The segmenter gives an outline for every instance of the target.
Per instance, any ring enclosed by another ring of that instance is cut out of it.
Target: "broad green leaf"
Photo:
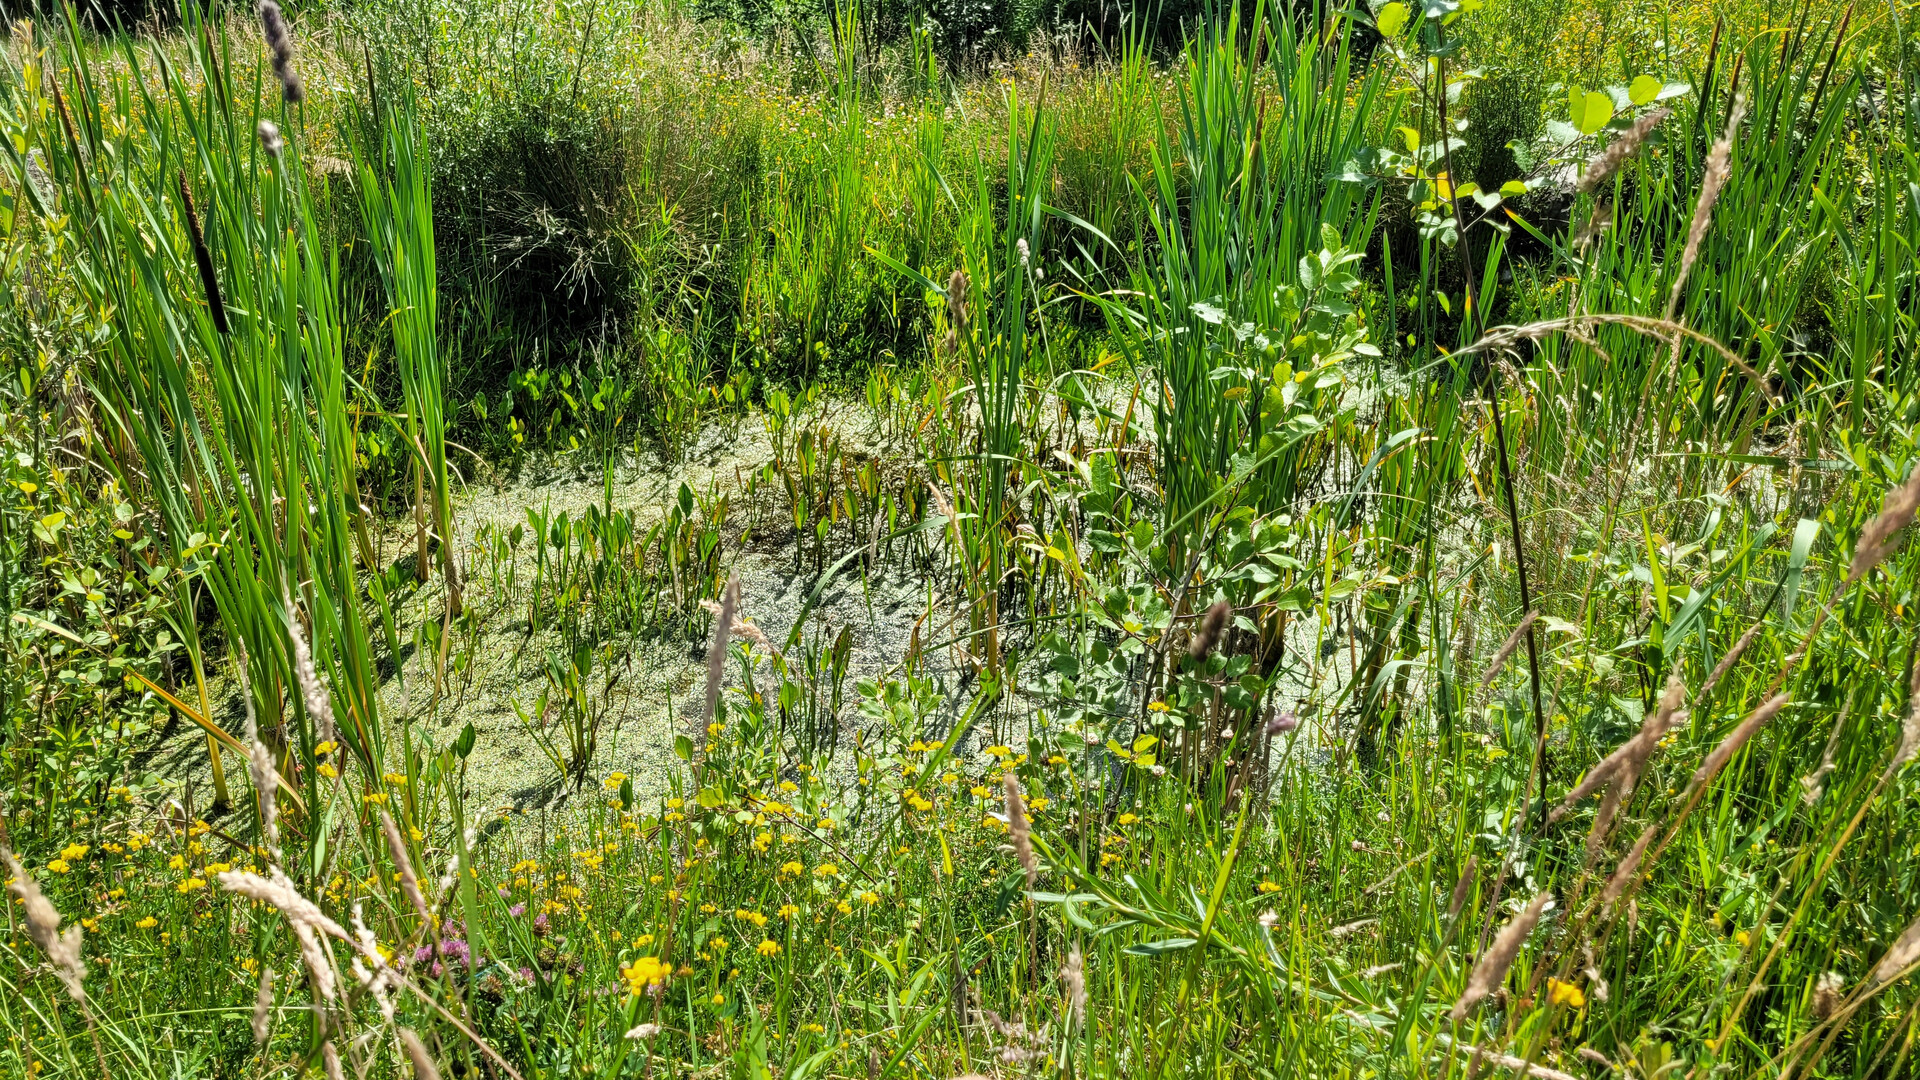
[[[1384,38],[1391,39],[1398,37],[1405,30],[1410,14],[1406,5],[1396,1],[1383,6],[1375,16],[1375,28]]]
[[[1650,75],[1643,74],[1633,79],[1628,88],[1629,99],[1634,106],[1644,105],[1657,99],[1663,87],[1661,81]]]
[[[1420,137],[1418,131],[1414,128],[1402,125],[1396,129],[1401,135],[1409,153],[1417,152],[1420,144]]]
[[[1502,196],[1511,197],[1525,194],[1528,190],[1527,184],[1521,180],[1510,180],[1502,185],[1499,192]]]
[[[1599,91],[1585,92],[1579,87],[1569,89],[1569,120],[1584,135],[1590,135],[1604,127],[1614,114],[1614,105],[1609,95]]]

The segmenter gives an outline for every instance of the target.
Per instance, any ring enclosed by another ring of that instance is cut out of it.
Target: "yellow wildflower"
[[[1577,1009],[1584,1007],[1586,999],[1583,992],[1576,984],[1549,977],[1548,982],[1548,999],[1553,1006]]]

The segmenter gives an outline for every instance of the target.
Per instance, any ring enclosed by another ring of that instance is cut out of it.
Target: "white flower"
[[[625,1032],[625,1038],[635,1040],[642,1040],[649,1039],[658,1034],[661,1029],[657,1023],[643,1023]]]

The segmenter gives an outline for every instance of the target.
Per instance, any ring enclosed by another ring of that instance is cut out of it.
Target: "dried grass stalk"
[[[1463,1022],[1475,1005],[1493,991],[1504,979],[1519,951],[1534,928],[1552,895],[1543,889],[1518,915],[1499,931],[1492,943],[1476,964],[1461,995],[1452,1009],[1451,1016],[1455,1023]]]
[[[419,885],[419,881],[410,861],[404,841],[394,821],[386,811],[382,810],[379,815],[381,826],[405,894],[422,921],[423,926],[431,927],[432,921],[427,903]]]
[[[739,604],[740,588],[737,576],[729,579],[715,621],[712,641],[708,651],[705,709],[701,733],[701,745],[705,740],[705,727],[713,722],[716,715],[724,670],[728,637]]]
[[[62,932],[59,927],[63,917],[40,890],[36,882],[10,850],[0,848],[0,854],[11,876],[6,887],[23,905],[28,935],[46,954],[56,976],[76,1002],[84,1003],[86,999],[83,983],[86,973],[86,965],[82,953],[83,928],[76,924]]]
[[[1037,861],[1031,841],[1030,826],[1018,780],[1012,772],[1007,772],[1003,782],[1006,812],[1010,837],[1016,856],[1023,868],[1029,889],[1035,884],[1037,873]]]
[[[1642,116],[1626,131],[1590,160],[1576,188],[1581,192],[1591,192],[1606,182],[1626,161],[1635,156],[1655,128],[1671,114],[1669,109],[1661,108]]]
[[[1905,482],[1889,490],[1884,497],[1880,513],[1862,530],[1846,579],[1849,585],[1861,579],[1892,552],[1897,534],[1912,522],[1920,505],[1920,466],[1916,466]]]
[[[274,1003],[273,972],[270,965],[263,964],[251,1023],[252,1036],[256,1046],[264,1044],[270,1031]]]
[[[1498,675],[1538,618],[1538,612],[1529,611],[1503,643],[1481,678],[1480,687],[1483,692],[1487,689]]]
[[[1745,95],[1736,94],[1725,134],[1711,148],[1678,274],[1671,289],[1665,318],[1672,319],[1677,311],[1682,291],[1692,268],[1698,260],[1700,248],[1711,223],[1712,209],[1730,176],[1730,156],[1734,136],[1745,114]]]
[[[1710,781],[1726,763],[1750,738],[1788,703],[1788,696],[1783,692],[1775,695],[1757,708],[1713,749],[1693,775],[1691,783],[1696,787]]]
[[[411,1029],[404,1027],[397,1027],[397,1035],[411,1063],[416,1080],[440,1080],[440,1073],[419,1036]]]
[[[1647,848],[1657,832],[1657,825],[1650,824],[1645,828],[1635,844],[1623,858],[1603,889],[1601,900],[1603,906],[1612,904],[1624,891],[1627,885],[1632,881]]]
[[[1764,624],[1764,619],[1754,623],[1716,665],[1704,683],[1699,693],[1699,698],[1704,700],[1731,669],[1738,659],[1757,637]]]

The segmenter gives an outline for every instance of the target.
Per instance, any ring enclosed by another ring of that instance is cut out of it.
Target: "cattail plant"
[[[296,104],[304,99],[303,84],[293,68],[293,49],[291,32],[280,6],[273,0],[260,0],[258,12],[264,38],[270,51],[273,71],[281,85],[283,98],[287,103]]]
[[[1204,663],[1221,641],[1231,618],[1232,605],[1224,599],[1213,603],[1207,610],[1198,629],[1191,640],[1189,651],[1190,656],[1196,664]]]

